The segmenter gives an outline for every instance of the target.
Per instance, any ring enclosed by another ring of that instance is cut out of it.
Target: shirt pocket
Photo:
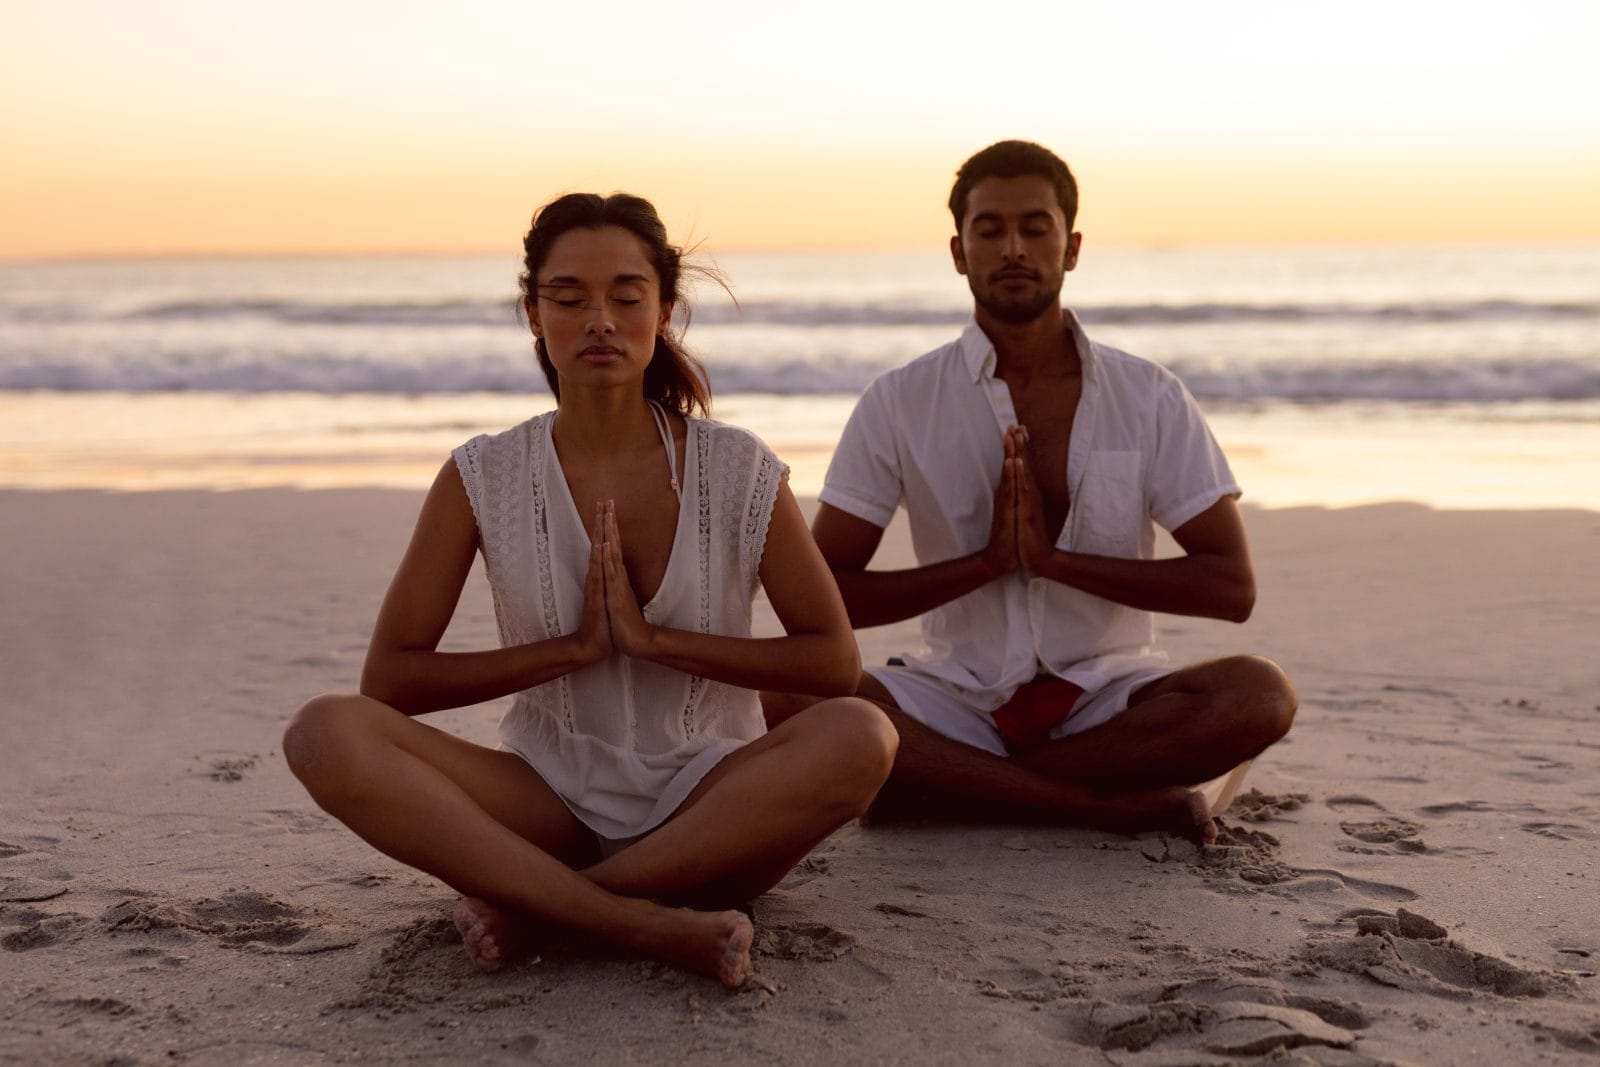
[[[1090,452],[1071,507],[1072,550],[1092,554],[1129,558],[1138,557],[1146,517],[1146,509],[1142,481],[1142,453],[1138,451],[1100,451]]]

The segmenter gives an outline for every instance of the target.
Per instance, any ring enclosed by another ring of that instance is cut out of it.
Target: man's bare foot
[[[1192,837],[1187,831],[1184,835],[1202,845],[1213,845],[1218,839],[1218,828],[1211,812],[1210,805],[1204,794],[1198,791],[1193,791],[1188,794],[1190,825],[1194,831]]]
[[[1201,792],[1183,787],[1170,787],[1100,796],[1083,813],[1083,823],[1126,833],[1161,831],[1180,836],[1201,845],[1214,844],[1217,838],[1217,829],[1207,800]]]
[[[487,973],[497,971],[514,959],[522,940],[517,935],[515,919],[483,900],[464,896],[454,909],[452,917],[472,964],[479,970]]]

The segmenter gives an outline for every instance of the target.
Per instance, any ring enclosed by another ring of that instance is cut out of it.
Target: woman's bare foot
[[[728,988],[736,988],[744,982],[750,971],[749,953],[753,940],[753,927],[748,916],[738,911],[704,912],[687,909],[667,909],[664,926],[639,947],[659,959],[715,979]]]
[[[714,979],[731,989],[740,986],[749,974],[753,927],[748,916],[738,911],[707,912],[647,904],[651,917],[636,935],[623,937],[643,953]],[[494,973],[526,952],[526,932],[517,916],[497,908],[480,898],[462,897],[451,915],[472,964],[480,971]]]
[[[454,909],[452,917],[472,964],[479,970],[487,973],[497,971],[515,958],[520,948],[521,938],[517,936],[516,922],[512,917],[479,898],[463,897]]]

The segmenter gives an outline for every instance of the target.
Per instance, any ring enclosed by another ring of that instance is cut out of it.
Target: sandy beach
[[[412,490],[0,493],[0,1064],[630,1063],[1592,1064],[1600,1052],[1600,706],[1600,514],[1583,511],[1440,511],[1409,504],[1247,511],[1261,595],[1245,626],[1168,618],[1160,628],[1176,662],[1247,650],[1278,659],[1303,699],[1293,734],[1257,762],[1214,847],[1075,829],[917,824],[844,828],[753,907],[755,974],[739,991],[584,942],[550,943],[537,958],[489,977],[472,971],[449,921],[450,890],[381,856],[318,811],[285,768],[277,744],[287,716],[313,693],[354,688],[376,608],[422,498]],[[460,649],[495,643],[488,589],[475,573],[445,644]],[[436,715],[429,720],[490,743],[503,704]],[[876,662],[915,643],[914,625],[862,632],[863,658]],[[909,559],[904,531],[893,527],[885,552]]]

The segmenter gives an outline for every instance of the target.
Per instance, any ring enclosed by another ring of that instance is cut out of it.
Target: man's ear
[[[1082,232],[1074,232],[1070,234],[1064,261],[1064,271],[1070,271],[1074,269],[1078,261],[1082,240]]]
[[[957,273],[964,276],[967,274],[967,266],[962,245],[961,237],[958,233],[950,238],[950,250],[954,266]]]

